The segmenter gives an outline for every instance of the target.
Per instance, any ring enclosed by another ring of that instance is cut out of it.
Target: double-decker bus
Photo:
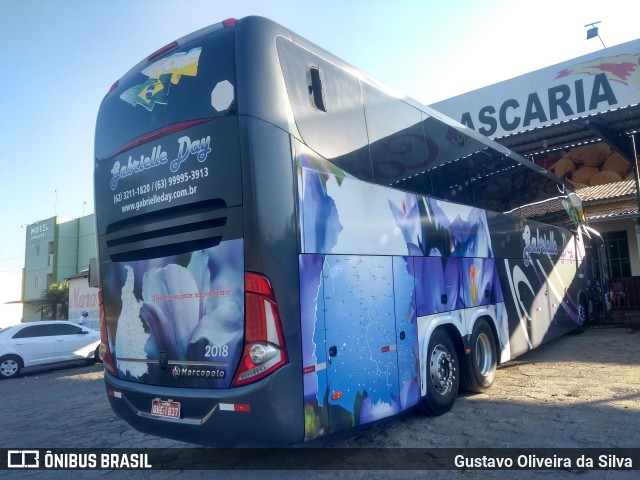
[[[103,360],[107,395],[115,413],[143,432],[209,445],[296,444],[413,409],[441,415],[452,408],[460,388],[479,393],[492,385],[497,365],[585,324],[589,307],[582,207],[578,197],[540,167],[434,111],[398,94],[280,25],[259,17],[227,20],[187,36],[151,54],[115,83],[100,105],[95,136],[95,185]]]

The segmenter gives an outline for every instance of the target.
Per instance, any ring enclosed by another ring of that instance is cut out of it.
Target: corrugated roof
[[[584,210],[588,221],[594,222],[634,217],[638,217],[638,200],[636,194],[636,187],[635,180],[627,180],[629,181],[616,182],[602,185],[587,187],[576,190],[576,194],[580,197],[583,202]]]
[[[635,180],[624,181],[583,188],[575,191],[582,201],[587,221],[601,221],[638,216],[638,201],[636,195]],[[554,223],[565,217],[559,213],[565,211],[562,202],[554,198],[543,202],[523,206],[510,213],[527,218],[533,218]]]
[[[585,214],[589,222],[612,220],[633,217],[638,217],[638,205],[634,202],[629,202],[629,203],[621,206],[595,211],[586,211]]]
[[[602,127],[607,130],[623,137],[627,137],[640,130],[640,104],[635,104],[579,118],[541,127],[494,139],[499,143],[516,152],[526,157],[533,158],[537,155],[557,150],[561,150],[579,145],[605,140],[598,131],[598,127]]]
[[[581,188],[576,190],[576,194],[580,197],[584,204],[604,200],[615,201],[626,196],[636,196],[636,189],[635,180],[626,180],[628,181],[623,181],[600,185]]]

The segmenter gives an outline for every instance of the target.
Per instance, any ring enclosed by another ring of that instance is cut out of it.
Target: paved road
[[[640,448],[640,334],[635,328],[591,328],[583,335],[562,337],[499,368],[495,384],[486,394],[461,396],[451,413],[440,417],[426,417],[411,413],[365,429],[318,441],[314,447],[501,448]],[[102,381],[102,366],[80,366],[33,370],[18,378],[0,382],[0,448],[178,448],[191,445],[139,433],[115,416],[108,405]],[[136,479],[176,478],[229,479],[258,478],[262,479],[325,478],[430,478],[441,479],[474,478],[577,478],[581,480],[638,478],[640,472],[601,471],[581,472],[487,472],[471,471],[390,472],[378,471],[145,471],[128,472],[125,478]],[[4,478],[66,478],[68,472],[23,471],[11,473]],[[122,478],[124,472],[112,471],[73,472],[73,478],[90,478],[111,479]]]

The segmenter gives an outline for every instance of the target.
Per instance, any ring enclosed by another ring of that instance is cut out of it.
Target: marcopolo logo
[[[532,254],[537,254],[558,255],[558,245],[554,238],[554,232],[550,231],[549,238],[545,235],[541,236],[538,228],[533,236],[529,225],[526,225],[522,236],[525,244],[523,251],[523,258],[526,268],[530,265]]]
[[[225,378],[226,374],[224,369],[206,369],[190,368],[176,365],[172,368],[171,373],[175,379],[187,377],[200,378]]]

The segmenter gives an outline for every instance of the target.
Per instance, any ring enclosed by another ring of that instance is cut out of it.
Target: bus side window
[[[514,208],[511,200],[513,189],[513,178],[516,162],[504,156],[495,150],[489,148],[472,155],[469,159],[469,165],[472,181],[473,191],[477,207],[498,212],[505,212]]]
[[[319,110],[325,112],[327,111],[324,99],[324,95],[322,83],[322,78],[321,73],[319,67],[315,66],[311,66],[309,70],[309,92],[313,106]]]
[[[287,92],[297,128],[302,140],[307,146],[345,171],[357,178],[370,181],[372,177],[366,127],[359,79],[331,63],[286,39],[279,37],[277,41],[278,54]]]
[[[454,202],[475,205],[474,201],[468,160],[469,156],[483,149],[484,145],[460,131],[424,113],[422,125],[427,143],[434,145],[436,152],[431,168],[431,175],[434,197]]]
[[[362,82],[362,88],[373,174],[373,181],[378,184],[409,191],[423,195],[430,195],[432,191],[431,178],[429,169],[438,150],[433,145],[426,143],[422,126],[422,112],[399,99],[391,96],[368,84]]]

